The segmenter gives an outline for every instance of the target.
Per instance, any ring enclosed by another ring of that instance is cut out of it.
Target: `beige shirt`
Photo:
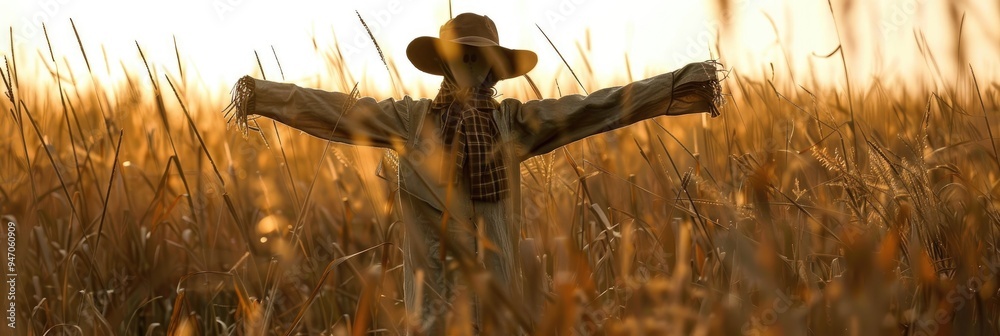
[[[296,85],[257,80],[254,107],[252,113],[273,119],[318,137],[337,142],[394,149],[399,156],[398,184],[401,200],[412,197],[427,202],[440,211],[447,211],[458,220],[470,218],[470,200],[462,195],[465,188],[451,188],[441,177],[444,148],[432,131],[436,124],[430,115],[431,100],[410,98],[377,100],[368,97],[356,99],[347,94],[300,87]],[[556,99],[546,99],[523,102],[513,99],[504,99],[493,115],[501,131],[501,142],[498,146],[503,153],[507,163],[510,199],[519,200],[520,180],[519,163],[533,156],[546,153],[580,139],[661,115],[679,115],[703,112],[717,113],[718,85],[718,64],[713,62],[691,63],[680,69],[622,86],[603,89],[586,96],[571,95]],[[507,220],[518,228],[519,202],[513,202]]]

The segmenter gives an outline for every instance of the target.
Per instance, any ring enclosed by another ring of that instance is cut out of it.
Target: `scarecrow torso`
[[[454,168],[448,148],[439,135],[436,112],[431,109],[429,100],[424,99],[415,101],[407,98],[408,113],[407,128],[408,137],[403,148],[397,151],[398,167],[396,177],[403,214],[405,217],[409,202],[425,202],[442,213],[447,210],[450,217],[460,220],[471,218],[472,201],[469,195],[468,179],[459,179],[457,184],[448,179],[448,168]],[[517,203],[510,200],[519,198],[520,173],[519,168],[520,147],[512,137],[509,125],[512,105],[505,101],[493,113],[493,117],[499,129],[499,138],[495,145],[506,165],[509,194],[500,202]],[[512,210],[507,219],[512,222],[517,211],[516,207],[507,207]]]

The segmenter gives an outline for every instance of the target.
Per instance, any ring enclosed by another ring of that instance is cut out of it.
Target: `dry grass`
[[[659,118],[576,143],[522,164],[525,226],[522,234],[535,248],[525,248],[525,276],[539,284],[522,300],[544,304],[536,334],[791,334],[995,334],[1000,332],[1000,231],[1000,162],[992,129],[1000,102],[1000,85],[992,78],[975,78],[971,72],[949,87],[906,92],[876,84],[844,92],[779,76],[764,81],[732,71],[724,89],[731,95],[721,117],[705,122],[697,117]],[[381,151],[327,143],[266,120],[249,140],[226,128],[220,113],[224,92],[206,101],[196,91],[203,85],[168,67],[126,69],[127,79],[112,85],[74,75],[49,50],[46,61],[58,85],[40,85],[28,75],[18,73],[12,52],[2,72],[9,99],[2,101],[4,135],[0,213],[17,224],[18,319],[20,331],[32,334],[366,334],[398,334],[404,329],[401,283],[400,227],[390,213],[386,182],[373,175]],[[354,81],[348,76],[325,77],[323,89],[350,91]],[[344,69],[339,51],[324,52],[332,74]],[[522,90],[505,94],[529,100],[536,95],[525,84]],[[461,314],[450,320],[461,331]]]

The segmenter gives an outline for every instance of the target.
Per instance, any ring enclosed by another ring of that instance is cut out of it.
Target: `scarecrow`
[[[678,70],[622,86],[604,89],[585,96],[579,95],[522,102],[515,99],[496,100],[495,83],[524,75],[538,63],[534,52],[501,47],[495,23],[486,16],[466,13],[455,16],[440,28],[439,37],[417,37],[406,48],[407,57],[417,69],[443,78],[439,92],[434,99],[375,99],[244,77],[238,81],[226,116],[246,133],[251,116],[267,117],[320,138],[341,143],[380,147],[395,150],[396,215],[404,224],[403,247],[405,304],[412,332],[442,335],[446,317],[456,296],[473,297],[471,320],[478,329],[507,328],[512,333],[518,330],[494,315],[514,316],[512,320],[527,328],[524,314],[532,308],[517,307],[522,286],[517,255],[520,232],[520,163],[533,156],[544,154],[577,140],[658,116],[708,112],[717,117],[720,94],[717,62],[691,63]],[[486,301],[496,314],[477,315]]]

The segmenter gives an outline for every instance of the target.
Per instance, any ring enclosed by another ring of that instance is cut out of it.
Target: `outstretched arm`
[[[405,141],[407,136],[406,128],[409,112],[422,102],[415,102],[407,98],[402,101],[387,99],[380,102],[368,97],[356,98],[348,94],[300,87],[293,84],[280,83],[243,77],[233,90],[233,101],[227,109],[227,117],[245,131],[248,127],[247,123],[252,115],[267,117],[317,137],[341,143],[389,148],[394,148]]]
[[[572,95],[561,98],[530,101],[521,104],[509,99],[505,103],[514,104],[511,127],[525,152],[522,158],[543,154],[567,144],[589,136],[626,126],[647,119],[662,115],[678,115],[707,112],[718,115],[718,103],[720,95],[718,72],[718,63],[712,62],[691,63],[681,69],[622,86],[603,89],[586,96]]]

